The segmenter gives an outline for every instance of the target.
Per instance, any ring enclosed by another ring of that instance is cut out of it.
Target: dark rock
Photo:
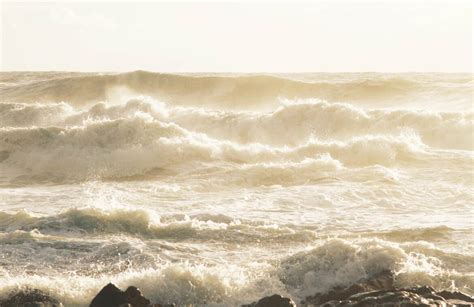
[[[0,306],[3,307],[56,307],[63,306],[61,302],[56,299],[37,289],[27,289],[16,293],[12,293],[6,300],[0,301]]]
[[[461,292],[457,292],[439,291],[441,292],[437,292],[437,294],[447,300],[456,300],[468,302],[470,303],[474,303],[474,298]]]
[[[296,305],[291,299],[284,297],[281,296],[277,294],[273,294],[275,295],[265,297],[256,302],[246,305],[242,305],[242,307],[296,307]]]
[[[349,287],[345,288],[337,287],[333,289],[326,293],[319,293],[313,296],[307,297],[303,304],[310,305],[320,305],[332,301],[343,301],[356,294],[379,290],[389,290],[393,289],[394,277],[392,272],[386,270],[381,272],[375,276],[369,279],[365,279],[361,280],[357,283]]]
[[[351,306],[418,306],[474,306],[474,298],[461,292],[453,292],[443,291],[437,292],[431,287],[427,286],[407,288],[395,288],[393,285],[393,273],[385,271],[369,279],[364,279],[349,287],[345,288],[335,288],[326,293],[320,293],[307,298],[302,303],[303,306],[324,306],[328,307]]]
[[[125,293],[113,284],[109,283],[103,288],[99,292],[94,298],[91,302],[90,307],[117,307],[124,304],[128,304]]]
[[[389,270],[383,270],[375,276],[371,278],[363,280],[363,283],[367,289],[378,290],[379,290],[386,289],[384,290],[392,289],[394,284],[394,273]]]
[[[137,287],[131,286],[127,288],[125,292],[126,298],[129,304],[130,304],[134,307],[148,306],[151,304],[150,300],[149,300],[143,296],[141,292]]]
[[[144,297],[141,292],[137,287],[132,286],[128,287],[125,292],[120,289],[113,284],[109,283],[97,294],[91,302],[90,307],[123,307],[127,306],[134,307],[163,307],[174,306],[172,305],[151,304],[150,300]]]

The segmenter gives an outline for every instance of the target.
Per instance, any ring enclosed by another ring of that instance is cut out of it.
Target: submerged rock
[[[256,302],[246,305],[242,305],[242,307],[296,307],[296,305],[291,299],[284,297],[281,296],[277,294],[273,294],[275,295],[265,297]]]
[[[0,302],[0,307],[59,307],[64,305],[61,302],[38,289],[27,289],[18,292],[10,294],[8,298]]]

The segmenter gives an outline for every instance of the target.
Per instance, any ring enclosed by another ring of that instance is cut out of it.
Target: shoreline
[[[325,293],[316,293],[300,302],[295,302],[289,298],[276,294],[264,297],[255,302],[249,302],[239,306],[244,307],[289,307],[300,306],[304,307],[319,306],[332,306],[336,307],[349,306],[474,306],[474,297],[459,291],[436,290],[429,286],[420,286],[405,288],[394,287],[394,273],[389,270],[385,270],[369,278],[362,279],[348,287],[336,287]],[[181,306],[171,302],[153,302],[146,298],[137,287],[131,285],[124,291],[120,289],[111,282],[100,290],[90,302],[90,307],[121,307],[125,306],[138,307],[168,307]],[[54,297],[54,293],[46,293],[40,290],[31,288],[10,293],[8,297],[0,300],[0,307],[42,306],[46,307],[67,306]],[[202,304],[191,304],[185,306],[202,306]]]

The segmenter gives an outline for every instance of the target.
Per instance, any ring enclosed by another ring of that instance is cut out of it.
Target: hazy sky
[[[472,4],[468,2],[371,2],[338,1],[302,3],[236,2],[232,3],[202,2],[139,3],[133,2],[23,3],[1,2],[1,70],[125,71],[140,69],[155,71],[181,72],[186,71],[271,72],[373,71],[472,71]]]

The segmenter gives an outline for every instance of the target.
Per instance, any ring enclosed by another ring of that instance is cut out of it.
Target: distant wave
[[[430,95],[430,100],[448,101],[453,94],[459,99],[459,93],[464,94],[464,100],[472,101],[472,76],[463,75],[456,78],[442,75],[439,80],[428,80],[418,77],[399,75],[386,75],[374,74],[352,79],[345,78],[304,81],[300,79],[280,76],[262,75],[187,75],[154,73],[143,71],[137,71],[120,74],[84,74],[74,75],[66,74],[62,77],[45,75],[45,80],[35,79],[29,82],[0,87],[0,96],[3,102],[67,102],[78,105],[113,99],[114,95],[135,94],[147,95],[179,105],[210,106],[221,109],[244,109],[274,104],[277,98],[281,97],[290,99],[317,98],[333,101],[378,101],[381,106],[387,100],[411,99],[409,97],[416,94]],[[15,78],[2,77],[11,81]]]

